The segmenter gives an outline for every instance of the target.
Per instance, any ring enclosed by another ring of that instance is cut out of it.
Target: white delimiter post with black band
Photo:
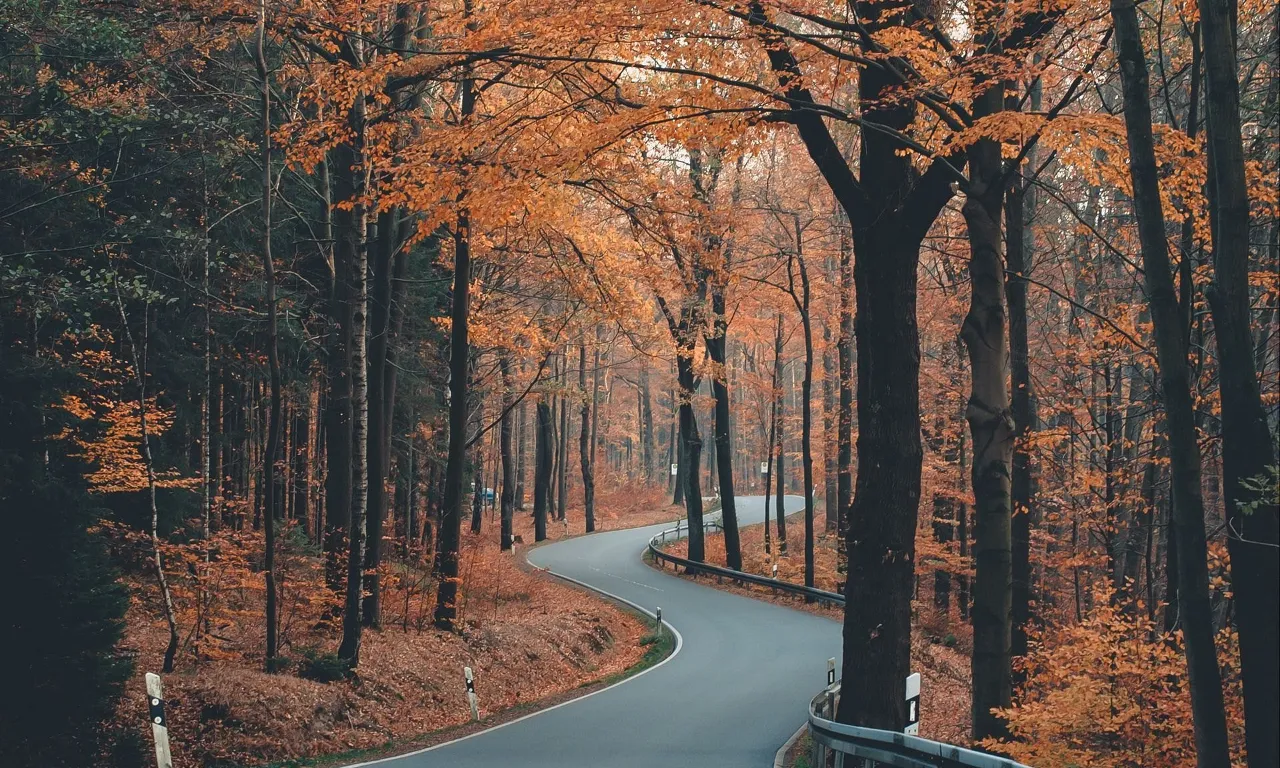
[[[479,722],[478,698],[475,690],[473,672],[469,665],[464,668],[464,673],[466,685],[466,691],[471,712],[473,722]]]
[[[155,750],[158,768],[173,768],[167,725],[164,708],[163,688],[161,678],[153,673],[146,673],[145,677],[146,683],[148,707],[148,717],[151,725],[155,746]]]
[[[919,735],[920,711],[921,674],[913,673],[906,678],[906,686],[905,695],[907,707],[907,723],[903,732],[907,735]]]

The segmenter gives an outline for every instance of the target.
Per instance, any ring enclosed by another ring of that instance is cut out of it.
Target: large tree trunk
[[[382,532],[386,509],[385,483],[389,461],[388,440],[390,429],[385,381],[388,369],[393,262],[399,249],[399,210],[391,209],[377,217],[377,246],[372,266],[373,286],[370,303],[371,320],[369,339],[367,464],[368,468],[367,541],[365,557],[365,597],[363,603],[363,621],[368,627],[380,626],[381,602],[379,569],[380,565]]]
[[[439,529],[440,575],[434,619],[436,628],[448,631],[456,629],[459,582],[459,556],[466,456],[466,432],[469,413],[469,361],[470,353],[468,335],[470,264],[470,230],[469,213],[464,210],[459,214],[454,237],[454,269],[450,335],[449,434],[442,509]]]
[[[345,549],[351,502],[352,416],[351,389],[351,348],[352,306],[348,281],[354,248],[347,238],[354,227],[350,217],[353,212],[335,208],[330,200],[325,207],[334,227],[333,269],[330,296],[330,323],[327,347],[327,392],[325,418],[325,444],[327,473],[325,477],[324,548],[326,556],[326,583],[335,596],[343,594],[346,579],[341,556]],[[321,177],[325,187],[329,176],[328,166],[332,165],[336,181],[333,192],[339,200],[350,199],[355,187],[352,170],[355,157],[350,146],[345,144],[335,149],[333,163],[327,163]],[[229,459],[224,465],[230,467]]]
[[[1011,656],[1023,657],[1027,654],[1027,628],[1031,620],[1032,584],[1030,560],[1030,530],[1034,515],[1033,502],[1036,490],[1027,440],[1038,425],[1035,396],[1029,365],[1027,311],[1027,281],[1032,269],[1031,257],[1034,252],[1034,237],[1030,224],[1035,205],[1034,189],[1029,180],[1018,175],[1007,193],[1005,210],[1007,275],[1005,283],[1006,300],[1008,305],[1011,384],[1011,411],[1014,424],[1014,442],[1011,466],[1012,615]],[[1037,80],[1032,86],[1031,111],[1039,111],[1040,86]],[[1028,159],[1028,168],[1035,164],[1034,152]]]
[[[716,375],[711,377],[711,386],[714,398],[714,434],[715,456],[722,508],[721,520],[723,524],[727,567],[734,570],[742,570],[742,558],[735,497],[732,464],[732,448],[730,416],[730,393],[728,383],[728,369],[726,356],[727,330],[726,304],[723,283],[717,279],[714,283],[711,296],[714,334],[705,338],[705,345],[709,356],[716,367]]]
[[[584,340],[579,349],[579,388],[582,399],[580,415],[579,451],[580,455],[580,464],[583,484],[585,529],[588,534],[595,530],[594,504],[594,480],[593,459],[590,442],[592,415],[596,402],[596,391],[588,398],[586,392],[587,383],[586,362],[586,345]]]
[[[1123,86],[1124,113],[1130,152],[1130,167],[1148,300],[1154,328],[1171,458],[1174,507],[1174,540],[1177,550],[1179,608],[1188,673],[1198,766],[1224,768],[1230,765],[1220,673],[1216,656],[1209,591],[1200,462],[1180,311],[1171,276],[1153,143],[1147,70],[1136,8],[1132,0],[1112,0],[1111,8]]]
[[[853,443],[852,436],[854,408],[853,351],[854,328],[853,317],[853,290],[852,249],[846,232],[840,234],[839,329],[837,348],[839,376],[839,400],[837,426],[838,438],[837,461],[837,523],[839,535],[837,569],[843,585],[847,577],[847,535],[853,499]]]
[[[974,583],[972,681],[972,736],[974,740],[1008,735],[1003,721],[990,710],[1010,707],[1012,691],[1011,642],[1012,576],[1010,468],[1014,426],[1009,411],[1004,277],[1000,223],[1003,190],[995,185],[1002,169],[998,143],[982,139],[970,152],[970,171],[974,189],[962,209],[967,226],[971,252],[970,268],[971,302],[960,333],[968,350],[971,372],[971,389],[966,415],[975,449],[972,472],[975,507],[975,552],[976,574]],[[997,110],[1004,100],[999,89],[991,89],[979,101],[992,102]]]
[[[703,529],[703,509],[699,478],[702,443],[692,402],[697,390],[697,382],[694,372],[691,354],[677,352],[679,395],[679,417],[680,443],[684,448],[677,479],[684,488],[684,498],[689,530],[688,559],[697,562],[705,562],[705,533]]]
[[[364,152],[365,104],[363,95],[358,94],[355,103],[348,113],[348,126],[351,136],[338,153],[339,174],[338,203],[350,201],[350,209],[340,209],[340,216],[335,215],[338,232],[336,245],[343,255],[334,259],[345,266],[346,298],[350,321],[349,351],[350,369],[350,449],[348,464],[330,467],[330,472],[349,472],[350,486],[347,531],[347,560],[342,639],[338,653],[352,668],[358,666],[362,623],[361,612],[368,489],[367,458],[368,394],[367,359],[367,315],[368,289],[367,212],[363,200],[367,184],[367,170]]]
[[[551,410],[545,394],[536,404],[537,427],[535,453],[535,480],[534,503],[535,542],[547,539],[547,519],[550,512],[550,493],[552,478],[552,457],[554,434]]]
[[[1250,210],[1242,140],[1236,40],[1235,0],[1199,0],[1204,51],[1206,131],[1210,160],[1209,197],[1211,204],[1214,278],[1207,291],[1218,349],[1222,416],[1222,460],[1232,588],[1241,652],[1241,676],[1244,688],[1247,756],[1251,767],[1280,765],[1280,625],[1280,602],[1276,597],[1276,586],[1280,581],[1280,526],[1274,488],[1267,490],[1265,481],[1251,489],[1245,482],[1264,479],[1267,468],[1276,463],[1276,450],[1261,400],[1253,343],[1249,280]]]

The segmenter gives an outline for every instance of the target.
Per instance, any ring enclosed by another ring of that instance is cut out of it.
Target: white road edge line
[[[683,645],[682,635],[665,618],[662,623],[676,637],[676,645],[671,654],[657,664],[606,687],[537,711],[527,715],[448,741],[428,747],[399,755],[347,765],[343,768],[361,768],[411,757],[422,754],[474,738],[584,700],[632,681],[661,667],[678,655]],[[656,615],[651,611],[627,599],[586,583],[535,565],[529,562],[526,555],[526,563],[538,570],[625,604],[650,617],[656,619]]]

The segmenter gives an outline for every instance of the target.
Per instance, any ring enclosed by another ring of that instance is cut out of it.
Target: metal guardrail
[[[838,723],[833,720],[840,693],[840,683],[836,682],[819,693],[809,704],[808,725],[812,742],[811,765],[815,768],[877,768],[882,765],[899,768],[1030,768],[1021,763],[1005,758],[897,732]],[[683,520],[674,528],[664,530],[650,538],[648,549],[660,567],[665,563],[684,567],[686,571],[706,573],[832,604],[844,605],[845,599],[843,595],[691,560],[667,552],[659,545],[686,537],[689,529]],[[703,530],[724,531],[720,520],[704,521]]]
[[[686,572],[697,573],[706,573],[725,578],[769,588],[776,591],[808,598],[820,602],[837,605],[845,605],[844,595],[757,575],[694,561],[666,552],[658,544],[683,538],[688,535],[688,527],[684,521],[678,521],[676,528],[664,530],[650,538],[648,550],[661,567],[664,562],[685,568]],[[703,531],[724,531],[720,521],[712,520],[703,523]]]
[[[874,768],[880,766],[895,766],[899,768],[1030,768],[1020,763],[1005,758],[897,732],[837,723],[832,720],[839,698],[840,682],[821,691],[809,704],[808,725],[812,741],[811,765],[815,768],[833,766],[837,768]]]

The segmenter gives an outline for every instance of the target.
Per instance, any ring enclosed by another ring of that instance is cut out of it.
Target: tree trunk
[[[1171,276],[1153,143],[1147,71],[1136,7],[1133,0],[1112,0],[1111,8],[1123,86],[1124,110],[1134,191],[1133,202],[1137,218],[1147,293],[1153,322],[1171,458],[1178,573],[1179,607],[1188,672],[1198,766],[1224,768],[1230,765],[1220,673],[1214,643],[1206,558],[1207,552],[1201,485],[1200,459],[1186,360],[1186,343],[1181,330],[1181,316]]]
[[[652,401],[648,365],[643,365],[640,370],[639,379],[641,448],[641,471],[643,479],[646,484],[650,483],[654,480],[656,449]]]
[[[1222,464],[1233,598],[1240,643],[1248,763],[1254,767],[1280,765],[1280,629],[1280,605],[1275,591],[1280,579],[1280,524],[1274,489],[1260,490],[1245,485],[1248,480],[1263,480],[1268,467],[1276,464],[1276,450],[1261,399],[1253,343],[1249,279],[1250,205],[1243,150],[1236,45],[1237,13],[1235,0],[1199,0],[1205,72],[1206,135],[1210,159],[1209,200],[1211,206],[1214,278],[1206,293],[1211,309],[1220,362],[1219,371],[1222,418]]]
[[[1014,443],[1011,465],[1012,625],[1010,649],[1013,657],[1024,657],[1027,653],[1027,628],[1031,620],[1032,584],[1030,561],[1030,531],[1034,516],[1033,503],[1036,490],[1027,440],[1038,427],[1035,396],[1029,365],[1027,311],[1027,279],[1032,271],[1031,257],[1034,252],[1034,239],[1030,222],[1035,203],[1033,188],[1027,179],[1017,176],[1006,195],[1005,210],[1007,275],[1005,282],[1005,293],[1008,306],[1011,384],[1011,411],[1014,424]],[[1038,111],[1040,86],[1037,80],[1032,86],[1031,111]],[[1035,157],[1029,157],[1028,167],[1034,165]]]
[[[730,410],[730,396],[726,350],[727,340],[727,326],[725,288],[718,278],[713,280],[711,295],[714,334],[704,337],[708,355],[716,367],[716,374],[710,378],[714,401],[714,450],[720,493],[727,567],[733,570],[742,570],[742,558],[733,479]]]
[[[680,442],[684,449],[678,479],[684,487],[684,497],[689,530],[688,559],[695,562],[705,562],[705,533],[703,529],[703,509],[699,478],[702,441],[698,429],[692,401],[697,389],[697,381],[693,369],[693,358],[687,354],[677,351],[678,382],[680,390],[679,411]]]
[[[459,556],[466,456],[466,432],[469,413],[469,361],[470,353],[468,335],[470,264],[470,232],[469,213],[465,209],[459,214],[454,237],[454,271],[451,307],[448,453],[445,474],[441,522],[439,527],[440,575],[434,619],[437,628],[447,631],[456,630],[459,583]]]
[[[179,642],[175,607],[164,568],[158,531],[157,483],[147,419],[148,406],[146,387],[146,375],[141,362],[146,358],[145,352],[140,353],[129,325],[118,281],[114,286],[118,311],[131,353],[131,360],[138,392],[138,413],[142,456],[146,470],[150,511],[150,539],[152,547],[152,562],[156,579],[161,595],[163,610],[169,636],[162,664],[162,673],[173,673]],[[144,345],[149,334],[144,335]]]
[[[996,183],[1002,171],[999,145],[985,138],[971,148],[969,162],[973,191],[961,209],[967,225],[971,255],[970,266],[971,302],[960,333],[968,351],[971,373],[971,391],[966,413],[974,447],[972,474],[975,505],[975,577],[973,614],[972,739],[1006,737],[1006,726],[991,710],[1010,707],[1012,692],[1011,640],[1012,580],[1010,468],[1014,427],[1009,408],[1004,277],[1000,223],[1003,191]],[[977,110],[990,115],[1004,105],[1001,88],[991,88],[980,97]]]
[[[775,339],[774,387],[775,438],[776,442],[769,447],[771,451],[776,450],[777,456],[774,477],[776,488],[776,545],[779,555],[785,555],[787,551],[785,491],[785,396],[785,382],[784,378],[785,364],[783,356],[784,337],[782,315],[778,314]]]
[[[810,283],[803,252],[802,231],[798,214],[794,220],[794,232],[796,247],[794,258],[795,271],[800,275],[801,288],[799,295],[795,290],[792,262],[788,262],[789,290],[800,315],[805,345],[805,358],[801,388],[802,436],[801,440],[805,526],[804,554],[805,558],[805,585],[812,588],[814,584],[814,492],[812,446],[812,381],[814,362],[813,335],[810,308]]]
[[[369,392],[367,351],[368,287],[368,261],[367,212],[362,201],[368,180],[364,153],[365,105],[363,95],[359,94],[349,116],[349,125],[356,147],[355,177],[358,185],[349,199],[353,201],[349,215],[352,223],[344,238],[348,247],[353,247],[348,278],[352,308],[351,343],[352,423],[351,503],[348,530],[348,560],[342,641],[337,654],[353,668],[358,666],[363,621],[362,608],[369,478],[368,457]]]
[[[590,533],[595,530],[594,503],[594,474],[590,441],[592,414],[595,404],[595,391],[589,399],[586,393],[587,380],[586,365],[586,345],[584,340],[579,349],[579,388],[582,399],[580,418],[579,448],[584,500],[585,532]]]
[[[272,208],[273,189],[271,176],[272,148],[270,111],[270,88],[265,50],[266,0],[261,0],[254,52],[260,87],[261,111],[262,192],[262,261],[266,294],[267,334],[266,342],[270,376],[270,410],[267,440],[262,462],[262,482],[264,486],[264,519],[265,541],[264,574],[266,594],[266,642],[265,655],[267,672],[273,671],[273,664],[278,653],[278,595],[275,566],[277,495],[280,489],[278,474],[281,434],[281,371],[278,350],[278,334],[275,274],[271,248]]]
[[[835,422],[836,418],[835,393],[836,363],[832,353],[833,339],[829,322],[823,322],[823,339],[824,343],[822,396],[823,402],[823,468],[824,490],[824,533],[829,534],[837,531],[838,493],[835,453],[837,438]]]
[[[512,410],[514,395],[512,386],[510,358],[505,350],[499,356],[502,386],[502,414],[500,420],[500,449],[502,472],[500,491],[501,551],[511,551],[513,544],[513,532],[515,469],[514,457],[512,444],[514,427]]]
[[[569,420],[569,399],[567,395],[568,379],[568,359],[566,350],[562,355],[561,386],[562,392],[560,396],[560,428],[558,433],[557,448],[558,457],[556,463],[555,482],[557,486],[556,501],[557,506],[556,519],[562,521],[566,520],[567,495],[568,485],[567,481],[568,473],[567,465],[569,454],[568,442]]]
[[[365,555],[365,596],[363,602],[363,620],[366,626],[380,627],[381,609],[380,576],[381,544],[386,505],[385,483],[389,460],[387,437],[390,432],[387,409],[385,380],[388,369],[393,261],[397,261],[399,220],[399,211],[394,208],[378,216],[376,252],[372,268],[373,286],[370,303],[371,321],[368,345],[368,421],[367,464],[368,468],[367,543]]]
[[[535,453],[535,484],[534,505],[535,541],[544,541],[547,537],[547,519],[550,512],[550,493],[552,478],[552,457],[553,445],[555,438],[551,410],[545,395],[536,403],[537,427]]]

